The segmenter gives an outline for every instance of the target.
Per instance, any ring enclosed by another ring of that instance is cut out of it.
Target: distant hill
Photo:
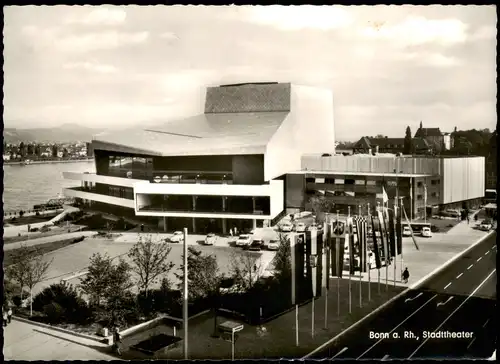
[[[97,129],[89,128],[75,124],[65,124],[57,127],[24,129],[12,128],[4,128],[3,133],[4,140],[8,143],[29,142],[62,142],[91,141],[93,135],[97,134],[103,131],[105,129]]]

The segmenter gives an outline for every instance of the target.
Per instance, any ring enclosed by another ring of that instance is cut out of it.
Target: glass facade
[[[116,177],[139,179],[149,179],[152,177],[153,167],[153,158],[134,157],[124,156],[115,156],[111,155],[109,158],[109,164],[108,175]]]
[[[146,211],[183,212],[210,213],[233,214],[270,215],[270,197],[266,196],[258,196],[254,197],[244,196],[208,196],[178,195],[147,195],[151,202],[150,205],[142,207],[140,211]]]

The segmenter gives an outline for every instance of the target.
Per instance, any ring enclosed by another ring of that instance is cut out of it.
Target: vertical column
[[[256,209],[256,204],[255,197],[252,197],[252,213],[254,213]]]
[[[196,204],[197,196],[193,196],[192,199],[192,203],[193,211],[196,211]],[[192,218],[192,223],[193,233],[197,232],[196,231],[196,219],[194,218]]]
[[[163,228],[164,232],[167,232],[167,221],[166,217],[163,217]]]
[[[257,228],[257,220],[255,219],[253,219],[252,222],[253,223],[252,228],[255,229]]]
[[[223,218],[222,221],[222,234],[225,235],[227,234],[227,222],[226,218]],[[226,210],[226,196],[222,196],[222,211],[225,212]]]

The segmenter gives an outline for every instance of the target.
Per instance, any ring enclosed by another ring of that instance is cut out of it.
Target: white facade
[[[444,150],[450,150],[451,148],[451,135],[447,133],[445,134],[443,134],[443,146]]]
[[[484,197],[485,187],[485,157],[465,157],[463,158],[445,158],[441,159],[442,171],[442,188],[441,195],[443,204],[451,203],[466,200],[480,198]]]

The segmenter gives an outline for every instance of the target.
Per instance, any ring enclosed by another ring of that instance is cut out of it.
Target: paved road
[[[431,278],[416,290],[411,290],[379,313],[342,337],[336,342],[312,356],[312,358],[365,359],[409,359],[432,358],[461,358],[466,357],[483,358],[490,357],[496,347],[495,343],[497,335],[496,320],[496,232],[487,238],[440,273]],[[456,334],[456,338],[439,338],[434,335]]]

